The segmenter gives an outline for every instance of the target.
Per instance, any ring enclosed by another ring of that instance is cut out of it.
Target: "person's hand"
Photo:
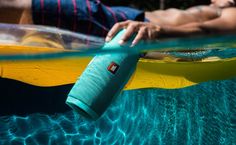
[[[126,29],[126,31],[124,35],[123,35],[121,39],[118,43],[121,45],[122,45],[127,41],[128,41],[130,37],[136,33],[137,34],[133,40],[131,46],[133,46],[137,44],[140,40],[151,40],[156,39],[160,31],[160,26],[147,22],[143,22],[127,20],[127,21],[116,23],[108,33],[106,38],[105,41],[107,42],[111,40],[116,34],[118,32],[122,29]]]

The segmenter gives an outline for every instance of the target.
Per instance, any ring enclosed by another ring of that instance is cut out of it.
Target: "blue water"
[[[125,91],[117,98],[114,101],[101,118],[96,121],[87,120],[71,110],[65,103],[66,98],[72,85],[68,85],[54,88],[42,88],[29,85],[15,81],[0,78],[1,95],[0,98],[0,145],[45,145],[49,144],[70,145],[87,145],[94,144],[121,145],[125,144],[144,145],[177,145],[193,145],[197,144],[202,145],[236,145],[236,78],[219,81],[210,81],[186,88],[170,90],[164,89],[149,89]],[[231,58],[236,57],[235,40],[235,34],[230,35],[216,36],[207,36],[196,38],[184,38],[169,40],[158,41],[154,43],[146,44],[142,45],[138,51],[145,50],[155,49],[173,56],[183,58],[203,59],[208,57]],[[90,51],[77,48],[72,47],[71,42],[85,43],[88,36],[62,31],[50,28],[46,29],[38,27],[44,33],[51,36],[59,36],[65,42],[65,48],[74,50],[61,53],[28,55],[30,54],[4,55],[0,55],[0,59],[4,60],[9,59],[38,59],[79,56],[87,56],[92,54],[103,53],[100,49],[94,49]],[[15,30],[13,34],[10,33],[12,29],[20,31],[36,31],[35,27],[14,25],[10,26],[0,24],[0,30],[9,36],[18,34]],[[175,50],[198,50],[199,47],[203,51],[188,53],[175,52]],[[21,42],[22,36],[13,37],[13,42],[17,44]],[[103,42],[90,38],[94,45],[98,46]],[[9,41],[9,37],[5,38]]]
[[[131,49],[114,49],[118,45],[111,45],[110,48],[105,49],[101,49],[104,43],[104,38],[92,36],[85,35],[80,33],[74,33],[69,31],[51,27],[28,25],[0,24],[0,45],[15,45],[37,47],[49,47],[53,49],[58,49],[59,46],[59,51],[56,51],[44,53],[28,53],[19,51],[18,53],[6,53],[0,54],[0,60],[17,60],[44,59],[48,59],[66,57],[75,57],[93,56],[98,54],[115,53],[132,53],[152,51],[153,50],[166,53],[178,58],[186,58],[201,59],[214,56],[221,58],[231,58],[236,57],[236,45],[235,41],[236,33],[228,34],[219,34],[198,36],[162,39],[161,38],[155,41],[149,41],[141,42],[137,45]],[[195,54],[191,53],[181,53],[178,51],[195,51],[201,50],[201,52]],[[40,38],[40,43],[38,42],[37,38]],[[63,52],[61,48],[64,48]]]
[[[76,113],[70,110],[63,112],[50,114],[37,112],[26,115],[4,115],[0,117],[0,144],[6,145],[37,144],[43,145],[50,144],[60,144],[64,145],[73,144],[80,144],[84,145],[97,144],[117,145],[130,144],[156,145],[160,144],[173,145],[178,144],[182,145],[186,144],[190,145],[194,144],[231,145],[236,144],[236,78],[228,80],[220,81],[212,81],[181,89],[168,90],[164,89],[152,89],[125,91],[112,103],[103,116],[96,121],[87,120]]]

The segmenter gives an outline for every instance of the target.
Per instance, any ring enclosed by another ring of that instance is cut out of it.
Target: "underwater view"
[[[9,145],[60,144],[64,145],[75,144],[87,145],[94,144],[121,145],[125,144],[158,145],[180,144],[187,145],[197,144],[206,145],[213,144],[232,145],[236,144],[236,67],[235,34],[177,39],[167,39],[154,42],[141,44],[133,49],[123,50],[115,50],[116,46],[103,49],[103,39],[82,35],[47,27],[41,27],[21,26],[0,24],[0,84],[1,88],[0,107],[0,144]],[[141,58],[138,62],[136,70],[128,83],[120,93],[109,101],[104,99],[96,105],[96,101],[86,104],[94,110],[102,113],[95,119],[87,118],[85,114],[92,116],[89,111],[83,108],[79,111],[65,103],[75,83],[93,57],[117,54],[128,54],[147,53],[153,51],[159,54],[155,60],[151,58]]]
[[[6,85],[3,89],[8,89],[7,96],[1,95],[0,140],[2,145],[39,144],[83,144],[85,145],[92,144],[150,144],[154,145],[159,144],[215,144],[230,145],[235,144],[236,124],[236,105],[235,107],[236,99],[236,79],[232,79],[221,81],[212,81],[181,89],[168,90],[164,89],[152,89],[125,91],[118,97],[98,120],[94,121],[88,120],[66,107],[63,100],[66,99],[66,92],[61,91],[57,88],[44,90],[42,88],[34,89],[29,86],[24,86],[14,90],[10,89]],[[17,95],[10,98],[9,94],[13,95],[12,91],[16,91]],[[55,95],[55,91],[59,92],[59,95]],[[40,95],[50,96],[48,98]],[[28,92],[21,89],[28,89]],[[1,85],[5,81],[0,81]],[[70,88],[65,86],[65,90]]]

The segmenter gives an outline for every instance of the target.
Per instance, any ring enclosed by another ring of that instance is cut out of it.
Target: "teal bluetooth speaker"
[[[122,52],[113,53],[109,53],[97,55],[93,58],[75,84],[69,93],[66,103],[72,108],[84,116],[93,119],[99,118],[111,103],[114,98],[119,95],[123,88],[130,78],[134,71],[139,58],[139,53],[128,53],[131,51],[125,51],[128,49],[135,49],[130,47],[130,41],[125,45],[119,45],[118,42],[123,34],[124,34],[125,30],[122,30],[109,42],[104,45],[102,49],[105,50],[109,49],[110,50],[120,49]]]

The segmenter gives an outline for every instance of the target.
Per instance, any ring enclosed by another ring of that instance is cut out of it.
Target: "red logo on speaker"
[[[110,62],[112,63],[108,66],[107,70],[108,68],[108,72],[109,71],[113,74],[115,74],[119,68],[119,65],[114,62]]]

